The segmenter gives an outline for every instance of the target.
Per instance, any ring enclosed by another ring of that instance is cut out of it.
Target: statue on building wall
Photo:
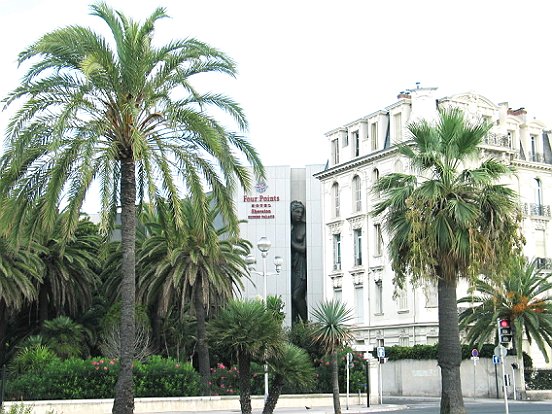
[[[307,282],[306,236],[305,207],[303,203],[295,200],[291,202],[290,208],[291,218],[291,282],[292,304],[292,321],[293,323],[300,319],[306,321],[307,319],[307,304],[306,300]]]

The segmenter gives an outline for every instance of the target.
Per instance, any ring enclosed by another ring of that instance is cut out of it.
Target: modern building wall
[[[327,133],[329,161],[329,167],[316,175],[322,186],[325,291],[328,297],[339,297],[355,311],[354,327],[357,345],[377,345],[379,340],[384,340],[385,345],[408,345],[436,343],[438,335],[438,323],[436,287],[428,283],[415,287],[408,285],[403,291],[396,291],[386,247],[389,238],[380,219],[369,215],[380,196],[371,189],[378,177],[393,172],[411,172],[408,163],[397,151],[397,144],[409,139],[407,127],[411,122],[422,119],[435,120],[439,109],[451,106],[462,108],[469,120],[487,119],[494,125],[481,147],[481,157],[493,156],[515,166],[518,176],[509,178],[507,184],[517,191],[524,213],[522,229],[527,241],[524,253],[530,258],[538,257],[548,269],[552,268],[552,239],[550,219],[550,205],[552,201],[552,156],[550,134],[543,122],[528,118],[524,107],[513,111],[506,102],[496,104],[485,97],[475,93],[464,93],[438,99],[437,88],[416,88],[399,94],[396,101],[387,107],[376,111]],[[459,287],[458,297],[465,295],[467,286],[464,282]],[[543,365],[545,361],[534,352],[535,363]]]
[[[320,182],[312,176],[323,169],[323,165],[310,165],[303,168],[291,168],[287,166],[266,166],[266,180],[257,183],[248,194],[239,189],[235,200],[239,219],[245,221],[241,226],[241,237],[247,239],[253,244],[252,253],[256,259],[256,272],[251,273],[251,281],[246,281],[243,291],[239,293],[244,297],[262,297],[264,293],[264,279],[259,273],[263,273],[263,259],[257,247],[258,240],[262,237],[267,237],[272,243],[266,259],[266,294],[281,296],[285,304],[286,324],[291,325],[291,222],[290,205],[293,200],[301,201],[305,206],[306,239],[307,251],[307,302],[309,313],[324,298],[322,256],[322,219]],[[284,259],[280,274],[275,274],[274,257],[279,256]]]

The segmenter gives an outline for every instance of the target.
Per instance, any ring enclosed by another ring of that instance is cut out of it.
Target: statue
[[[307,304],[306,300],[307,282],[306,236],[305,207],[303,203],[295,200],[291,202],[290,208],[291,216],[291,282],[292,304],[292,323],[294,323],[299,319],[307,322]]]

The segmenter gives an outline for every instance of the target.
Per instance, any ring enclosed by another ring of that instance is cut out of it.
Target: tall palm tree
[[[459,314],[460,328],[466,329],[468,341],[472,344],[482,344],[497,335],[497,319],[507,318],[511,320],[513,327],[514,346],[518,360],[522,362],[523,344],[523,337],[526,336],[529,343],[535,342],[545,358],[546,362],[550,362],[547,347],[552,347],[552,298],[549,294],[552,290],[552,274],[541,272],[535,263],[528,263],[524,258],[514,257],[510,269],[503,274],[495,276],[485,276],[475,281],[472,294],[458,300],[458,304],[468,304],[473,305]]]
[[[475,278],[484,268],[503,268],[513,249],[519,249],[521,241],[518,223],[520,217],[514,191],[496,183],[504,175],[512,173],[511,168],[493,159],[485,160],[473,168],[464,167],[473,164],[480,154],[478,146],[492,126],[484,123],[469,124],[460,109],[441,109],[435,124],[425,120],[408,125],[413,141],[399,147],[400,153],[408,159],[415,174],[393,173],[380,178],[375,187],[383,199],[375,207],[373,213],[383,218],[390,238],[388,249],[397,284],[402,288],[408,275],[414,282],[423,279],[437,280],[438,289],[439,346],[438,363],[441,368],[441,413],[465,413],[461,389],[460,374],[461,352],[458,323],[456,288],[459,276]]]
[[[238,364],[240,389],[240,402],[242,414],[251,414],[252,410],[251,403],[251,361],[263,363],[275,355],[281,355],[282,350],[285,343],[285,336],[279,319],[274,316],[274,311],[267,308],[264,302],[257,300],[231,300],[217,315],[210,323],[208,329],[210,342],[216,347],[228,350],[236,355]]]
[[[7,227],[10,232],[19,232],[26,211],[31,208],[37,225],[52,226],[51,217],[62,199],[66,202],[68,214],[64,228],[68,234],[74,231],[85,195],[93,182],[99,180],[102,224],[101,228],[107,235],[111,229],[119,206],[121,217],[122,253],[122,301],[120,370],[113,409],[114,414],[133,412],[132,347],[134,338],[136,203],[153,202],[160,197],[167,198],[179,227],[179,188],[189,190],[199,200],[204,200],[196,214],[206,215],[207,205],[203,182],[207,183],[228,223],[238,227],[231,196],[238,184],[247,189],[251,183],[250,174],[238,157],[242,154],[262,176],[262,166],[255,150],[243,137],[229,131],[207,112],[211,106],[229,113],[241,130],[246,129],[246,120],[238,104],[224,95],[213,93],[201,93],[191,85],[195,74],[220,73],[235,76],[235,63],[219,50],[194,39],[176,40],[156,47],[153,38],[156,23],[167,16],[164,8],[158,8],[140,24],[100,2],[91,6],[92,13],[108,26],[111,38],[107,39],[88,28],[75,25],[58,29],[44,35],[19,55],[19,64],[31,63],[20,85],[4,100],[8,104],[23,101],[8,126],[7,147],[1,162],[0,195],[2,209],[15,212]]]
[[[150,224],[151,235],[145,239],[138,253],[138,264],[142,270],[138,280],[138,294],[145,299],[146,304],[158,304],[157,313],[166,318],[170,309],[179,309],[179,313],[184,317],[187,302],[192,303],[196,319],[196,344],[199,370],[202,380],[202,392],[208,395],[209,388],[210,362],[206,331],[206,324],[210,308],[222,302],[227,302],[232,296],[233,288],[242,287],[241,277],[247,272],[245,258],[249,253],[251,247],[249,242],[233,234],[227,226],[215,228],[215,220],[219,211],[216,207],[210,208],[206,218],[196,214],[196,200],[191,197],[182,200],[180,221],[184,225],[180,230],[164,203],[158,203],[158,221]]]
[[[314,310],[313,314],[316,324],[314,328],[314,340],[323,347],[326,353],[330,355],[330,360],[332,380],[333,405],[335,414],[341,414],[340,395],[339,387],[337,353],[348,342],[353,338],[352,333],[347,323],[353,320],[353,316],[351,310],[346,308],[344,304],[336,299],[323,302]]]

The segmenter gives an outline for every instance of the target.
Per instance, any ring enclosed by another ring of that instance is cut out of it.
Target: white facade
[[[268,275],[266,281],[266,294],[281,296],[285,304],[286,324],[291,325],[291,236],[290,203],[295,200],[300,201],[305,205],[307,260],[307,305],[310,312],[324,297],[324,279],[322,253],[323,249],[322,238],[321,183],[312,176],[323,169],[323,165],[310,165],[303,168],[291,168],[287,166],[266,166],[266,180],[257,183],[251,192],[245,193],[240,189],[235,200],[239,219],[245,221],[241,226],[241,237],[250,241],[253,247],[251,252],[256,259],[256,273],[251,273],[251,281],[245,281],[245,285],[242,293],[243,297],[263,297],[264,285],[263,277],[259,274],[263,272],[263,260],[256,242],[262,237],[267,237],[272,243],[266,259],[266,271]],[[283,264],[280,274],[275,275],[274,256],[283,257]]]
[[[438,107],[459,106],[470,119],[488,119],[494,125],[481,150],[513,164],[517,170],[517,177],[512,177],[509,183],[519,194],[524,211],[523,232],[527,240],[525,252],[529,258],[541,258],[546,264],[552,256],[552,237],[550,219],[550,205],[552,201],[552,157],[550,134],[542,122],[528,119],[525,109],[511,110],[506,103],[495,104],[481,95],[468,93],[437,99],[436,88],[418,88],[399,94],[397,101],[391,105],[327,133],[329,144],[330,163],[327,169],[315,175],[321,181],[324,207],[324,270],[327,295],[342,298],[355,312],[355,332],[358,345],[378,345],[378,339],[384,339],[386,346],[397,345],[433,344],[438,339],[438,321],[436,288],[432,286],[413,287],[409,284],[403,292],[395,292],[392,272],[386,249],[387,237],[379,220],[369,214],[379,196],[370,191],[377,177],[393,172],[408,172],[409,166],[396,151],[396,144],[408,139],[407,124],[418,119],[435,119]],[[464,296],[466,285],[459,288],[459,297]],[[543,361],[533,354],[536,365]]]

